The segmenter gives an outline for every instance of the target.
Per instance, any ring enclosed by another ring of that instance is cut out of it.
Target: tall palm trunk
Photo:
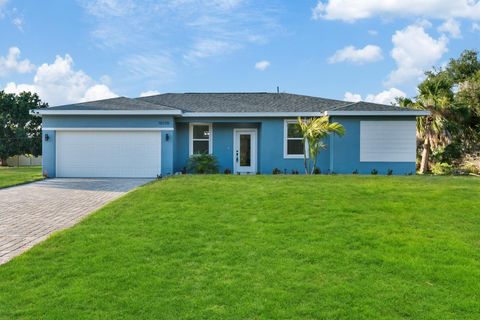
[[[432,123],[433,119],[430,115],[426,120],[425,126],[425,130],[424,134],[425,138],[424,142],[420,167],[420,173],[423,174],[427,173],[429,169],[429,158],[431,149],[432,135]]]
[[[430,153],[430,136],[431,135],[427,134],[424,141],[422,155],[420,167],[420,173],[423,174],[427,173],[429,169],[428,164],[429,157]]]

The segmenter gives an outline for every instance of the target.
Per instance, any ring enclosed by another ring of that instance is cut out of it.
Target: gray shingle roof
[[[48,109],[51,110],[115,110],[176,110],[165,106],[149,103],[145,101],[137,99],[132,99],[124,97],[118,97],[109,99],[67,105],[52,107]]]
[[[400,112],[411,111],[418,111],[418,110],[406,108],[390,105],[386,105],[367,102],[359,101],[361,102],[352,103],[348,104],[348,105],[329,110],[330,111],[396,111]]]
[[[412,111],[412,109],[402,108],[393,106],[362,102],[355,103],[302,95],[283,93],[167,93],[146,97],[134,98],[134,99],[123,97],[52,107],[48,110],[99,110],[103,111],[112,110],[156,110],[192,112],[211,113],[226,113],[287,112],[306,112],[343,111]]]
[[[348,105],[348,102],[293,94],[281,93],[179,93],[167,93],[165,94],[139,98],[135,99],[163,105],[179,109],[186,112],[322,112],[326,110]]]

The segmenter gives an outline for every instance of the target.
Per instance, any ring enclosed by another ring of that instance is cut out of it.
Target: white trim
[[[234,128],[233,133],[233,170],[234,174],[237,174],[236,156],[237,144],[237,133],[250,133],[251,137],[251,144],[253,145],[251,149],[251,166],[249,166],[253,168],[253,171],[240,171],[240,173],[249,173],[256,174],[258,169],[257,159],[258,141],[258,133],[256,128]]]
[[[186,112],[182,114],[182,117],[298,117],[296,116],[305,117],[309,117],[322,116],[325,114],[322,112],[204,112]]]
[[[30,114],[39,116],[44,115],[175,115],[187,118],[192,117],[298,117],[317,117],[325,115],[330,116],[426,116],[430,114],[430,112],[425,110],[411,111],[336,111],[314,112],[186,112],[184,113],[180,110],[58,110],[36,109],[30,111]]]
[[[56,110],[40,109],[30,110],[30,115],[181,115],[183,111],[179,110]]]
[[[51,127],[46,127],[41,129],[43,130],[60,131],[173,131],[174,129],[173,127],[163,128],[126,128],[125,127],[119,128],[100,127],[98,128],[94,127],[84,128],[86,127],[79,128],[71,127],[67,128]]]
[[[212,123],[199,123],[195,122],[189,124],[189,156],[193,155],[193,126],[198,125],[209,126],[209,140],[208,138],[209,146],[209,154],[213,154],[213,128]],[[203,140],[206,141],[206,140],[207,139]]]
[[[288,124],[294,123],[294,124],[298,123],[296,119],[284,119],[284,138],[283,136],[284,144],[284,159],[304,159],[304,154],[300,155],[290,155],[287,153],[288,149]],[[305,147],[305,151],[304,151],[307,156],[307,160],[309,158],[308,149],[306,145]],[[301,138],[290,138],[290,140],[304,140]]]
[[[425,110],[419,110],[417,111],[325,111],[325,116],[426,116],[430,115],[430,112]]]

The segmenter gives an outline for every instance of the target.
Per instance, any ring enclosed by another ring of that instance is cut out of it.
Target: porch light
[[[44,136],[45,141],[48,141],[50,138],[48,134],[45,134],[45,138]]]
[[[166,133],[165,138],[166,141],[169,141],[169,135],[170,134]]]

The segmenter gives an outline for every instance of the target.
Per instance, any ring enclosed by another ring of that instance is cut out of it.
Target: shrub
[[[372,169],[371,171],[371,175],[377,175],[378,173],[379,172],[375,169]]]
[[[190,156],[187,167],[189,172],[199,174],[211,174],[218,173],[218,162],[216,157],[212,155],[208,154],[195,154]]]
[[[468,174],[474,174],[479,175],[480,173],[480,156],[467,156],[464,160],[461,166],[461,170]]]
[[[320,168],[316,167],[314,170],[314,174],[317,175],[321,174],[321,172]]]
[[[433,165],[432,170],[431,170],[433,174],[438,175],[448,175],[452,174],[453,168],[453,166],[447,163],[437,163]]]
[[[274,175],[278,175],[281,174],[281,170],[277,168],[275,168],[272,170],[272,174]]]
[[[389,176],[393,175],[393,169],[388,169],[387,172],[388,177]]]
[[[351,173],[354,175],[358,175],[359,171],[358,173],[358,169],[356,169]]]
[[[227,167],[224,171],[224,174],[227,175],[231,174],[231,170],[228,168]]]
[[[299,173],[299,171],[294,169],[293,168],[291,172],[293,176],[294,175],[298,175]]]

